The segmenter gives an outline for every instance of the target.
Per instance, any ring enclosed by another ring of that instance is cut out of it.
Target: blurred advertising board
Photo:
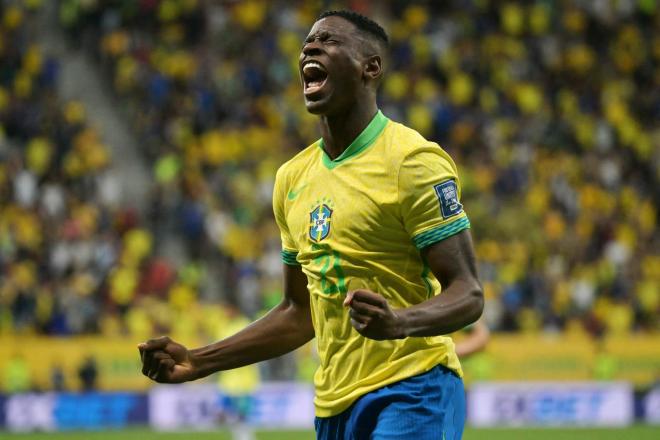
[[[223,423],[241,418],[250,425],[280,428],[312,428],[314,418],[313,395],[313,387],[308,384],[292,382],[281,383],[276,382],[263,384],[253,392],[242,396],[230,395],[221,392],[214,385],[157,386],[149,392],[149,422],[152,427],[159,430],[203,429],[212,429]]]
[[[213,428],[220,421],[219,395],[216,387],[208,385],[194,385],[170,386],[164,385],[155,387],[149,392],[149,424],[153,427],[160,430],[175,430],[184,428],[204,430]]]
[[[240,421],[255,427],[274,429],[312,429],[314,420],[313,389],[309,384],[294,382],[263,383],[251,393],[240,396],[228,394],[210,384],[158,385],[148,393],[111,393],[105,392],[83,393],[24,393],[7,396],[0,394],[0,430],[15,432],[120,429],[130,425],[149,425],[159,431],[210,430]],[[500,426],[624,426],[636,422],[660,425],[660,386],[645,392],[634,393],[629,385],[624,383],[585,382],[567,383],[512,382],[508,383],[477,383],[468,389],[468,424],[479,427]]]
[[[85,429],[90,430],[122,428],[131,425],[147,423],[148,417],[147,397],[143,394],[127,393],[93,393],[30,393],[13,395],[6,398],[4,412],[5,424],[6,428],[12,431],[59,431]]]
[[[211,384],[191,385],[155,386],[148,394],[95,392],[91,393],[24,393],[7,396],[0,395],[0,428],[15,432],[116,429],[134,425],[149,425],[158,430],[212,430],[221,425],[239,420],[256,427],[313,429],[314,412],[313,399],[313,388],[310,384],[291,382],[274,382],[261,385],[251,393],[241,396],[227,394]]]
[[[647,393],[643,398],[643,408],[644,422],[649,424],[660,425],[660,384]]]
[[[634,396],[630,384],[621,382],[508,382],[504,383],[479,383],[473,384],[468,395],[468,420],[472,425],[480,427],[501,426],[623,426],[631,424],[634,419]]]

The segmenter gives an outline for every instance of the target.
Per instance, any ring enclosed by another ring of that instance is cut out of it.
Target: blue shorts
[[[411,440],[461,440],[466,414],[465,394],[462,380],[455,373],[440,365],[425,373],[405,379],[363,395],[347,410],[335,416],[315,419],[315,427],[318,440]]]

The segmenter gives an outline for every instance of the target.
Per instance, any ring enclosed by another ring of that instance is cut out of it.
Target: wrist
[[[187,354],[190,365],[190,370],[191,372],[189,381],[193,381],[202,378],[206,376],[211,373],[205,373],[204,363],[204,358],[202,354],[203,348],[198,348],[189,350]]]
[[[406,309],[399,309],[394,311],[396,325],[394,339],[403,339],[409,337],[408,322],[408,314],[406,313]]]

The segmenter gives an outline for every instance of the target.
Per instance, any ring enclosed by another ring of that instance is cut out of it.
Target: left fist
[[[352,326],[362,335],[368,338],[376,340],[401,339],[406,337],[402,318],[396,311],[391,308],[386,300],[380,295],[374,292],[364,289],[360,289],[348,292],[343,304],[344,306],[349,308],[349,314]]]

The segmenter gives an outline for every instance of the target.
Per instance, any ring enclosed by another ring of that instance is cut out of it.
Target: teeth
[[[317,62],[313,61],[309,61],[311,62],[306,63],[303,68],[303,71],[307,70],[309,68],[316,68],[322,70],[324,70],[322,66]]]

